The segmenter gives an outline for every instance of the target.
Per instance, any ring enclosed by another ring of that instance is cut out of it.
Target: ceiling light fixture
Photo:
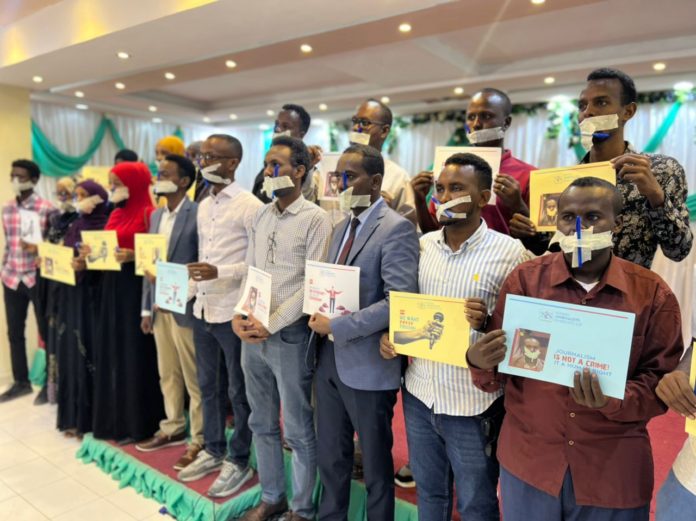
[[[80,98],[84,98],[85,95],[84,92],[78,90],[74,92],[75,97]]]
[[[535,5],[541,5],[545,3],[545,0],[531,0],[531,3]]]
[[[238,118],[237,114],[232,113],[229,115],[229,119],[232,120],[237,120]]]
[[[312,46],[308,44],[303,44],[300,46],[300,50],[304,53],[307,54],[312,52],[313,50]]]
[[[390,98],[387,96],[383,96],[380,101],[384,104],[388,104],[390,102]]]
[[[675,83],[673,87],[675,91],[687,92],[693,90],[695,85],[691,82],[687,81],[681,81],[676,83]]]
[[[123,90],[126,88],[125,84],[121,82],[117,82],[116,84],[115,82],[115,88],[119,90]]]
[[[124,51],[121,51],[117,52],[117,57],[122,60],[126,60],[130,58],[130,54]]]
[[[328,110],[328,106],[324,103],[320,103],[318,107],[320,111],[324,111]]]
[[[148,108],[149,111],[152,112],[157,112],[158,109],[157,106],[151,105]]]
[[[544,83],[548,85],[554,84],[555,83],[555,79],[553,76],[549,76],[544,79]]]
[[[275,115],[275,111],[269,109],[269,110],[266,111],[267,116],[271,117]]]
[[[76,104],[75,107],[76,109],[81,110],[86,110],[89,108],[88,105],[84,104]]]
[[[202,118],[204,123],[209,123],[211,122],[211,118],[210,118],[206,116]]]
[[[464,92],[464,88],[462,87],[455,87],[453,90],[454,94],[457,95],[462,95]]]
[[[174,73],[170,72],[165,72],[164,75],[165,79],[169,80],[173,80],[177,77],[176,76]]]
[[[231,60],[226,60],[225,64],[227,68],[233,69],[237,67],[237,63],[235,61]]]
[[[152,122],[155,123],[162,123],[162,119],[158,117],[154,117],[153,119],[152,117]]]
[[[653,69],[656,71],[660,72],[665,70],[666,68],[666,64],[663,62],[657,62],[653,64]]]
[[[399,31],[402,33],[407,33],[411,32],[412,28],[412,26],[408,23],[403,23],[399,25]]]
[[[43,82],[43,77],[36,75],[37,76],[33,76],[32,80],[33,82],[38,84]]]

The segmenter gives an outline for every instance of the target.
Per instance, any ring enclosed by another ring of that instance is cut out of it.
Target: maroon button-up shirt
[[[598,284],[588,293],[574,280],[562,253],[554,253],[523,263],[512,272],[503,284],[491,324],[494,329],[501,329],[507,293],[634,313],[636,317],[624,400],[609,398],[608,404],[599,410],[577,405],[567,387],[516,376],[498,374],[495,370],[487,371],[471,368],[474,384],[483,390],[494,391],[504,384],[506,415],[499,439],[498,454],[501,466],[528,484],[558,498],[566,470],[570,467],[577,504],[611,508],[638,508],[650,503],[653,487],[653,459],[646,426],[649,419],[667,411],[654,392],[661,377],[676,367],[683,350],[678,302],[666,283],[658,276],[647,269],[614,256]]]

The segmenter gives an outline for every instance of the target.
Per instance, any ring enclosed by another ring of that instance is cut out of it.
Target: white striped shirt
[[[452,252],[444,237],[444,230],[428,233],[420,239],[421,252],[419,266],[419,286],[421,294],[457,298],[480,298],[484,300],[490,313],[494,309],[503,281],[516,266],[530,258],[520,241],[489,229],[482,219],[480,226],[468,240],[464,242],[458,251]],[[456,416],[475,416],[485,411],[503,392],[487,393],[475,387],[468,369],[439,362],[416,358],[407,369],[405,383],[407,390],[437,414]],[[471,329],[470,346],[483,335]]]

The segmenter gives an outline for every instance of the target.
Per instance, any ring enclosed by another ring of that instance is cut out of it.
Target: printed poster
[[[141,276],[145,276],[145,271],[149,271],[153,275],[157,275],[157,262],[167,262],[167,239],[165,235],[161,234],[136,233],[135,236],[135,274]]]
[[[696,394],[696,353],[692,353],[692,357],[690,371],[690,385]],[[685,428],[686,432],[692,435],[696,436],[696,420],[692,420],[687,418],[686,421]],[[696,342],[694,342],[692,347],[692,351],[696,349]]]
[[[40,216],[37,212],[26,210],[19,208],[20,222],[20,239],[26,243],[38,245],[43,242]]]
[[[317,184],[319,201],[338,201],[341,180],[339,176],[334,175],[336,171],[337,164],[342,152],[331,152],[329,153],[323,153],[318,172],[319,176],[319,181]]]
[[[495,179],[499,172],[502,154],[502,149],[498,147],[455,146],[437,146],[435,150],[433,169],[434,179],[436,180],[444,167],[446,160],[453,155],[459,153],[469,153],[478,156],[487,162],[491,166],[493,179]],[[488,203],[492,205],[496,203],[496,198],[495,194],[491,189],[491,197]]]
[[[539,232],[555,232],[558,204],[561,193],[575,180],[582,177],[596,177],[605,180],[616,186],[616,172],[609,161],[565,167],[554,168],[532,171],[530,175],[530,217]]]
[[[267,328],[269,327],[271,295],[272,289],[272,279],[271,275],[255,267],[249,266],[245,284],[241,299],[233,310],[242,315],[247,316],[251,315],[258,320]]]
[[[635,314],[607,309],[571,304],[507,294],[505,306],[503,327],[508,342],[506,358],[499,366],[499,372],[540,380],[570,387],[574,385],[574,373],[587,368],[598,375],[601,388],[605,395],[620,399],[624,397],[635,319]]]
[[[84,180],[90,179],[98,183],[109,192],[110,190],[109,174],[113,167],[111,166],[84,166],[81,171],[81,178]]]
[[[121,264],[115,260],[115,256],[118,246],[117,235],[115,230],[109,230],[107,231],[81,231],[82,243],[90,248],[91,252],[86,259],[87,268],[91,270],[121,271]]]
[[[360,267],[333,264],[314,261],[306,261],[303,312],[310,315],[318,312],[330,318],[350,314],[360,309],[359,297],[360,279]]]
[[[73,286],[76,284],[75,277],[75,273],[72,266],[73,255],[73,248],[63,246],[47,242],[43,242],[38,244],[38,255],[41,260],[40,271],[41,277]]]
[[[425,295],[391,291],[390,296],[390,326],[389,330],[390,340],[399,354],[426,359],[461,367],[468,367],[466,357],[470,339],[470,327],[466,318],[465,299],[429,296]]]
[[[157,280],[155,286],[155,303],[159,308],[185,315],[188,298],[188,284],[189,274],[187,265],[157,261]]]

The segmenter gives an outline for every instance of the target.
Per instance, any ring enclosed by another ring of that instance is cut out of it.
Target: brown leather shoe
[[[244,515],[241,519],[241,521],[266,521],[275,516],[285,513],[288,509],[288,504],[286,499],[283,500],[275,504],[269,504],[262,501],[259,505],[248,511]]]
[[[138,451],[145,452],[151,452],[165,448],[178,445],[182,445],[186,443],[186,433],[184,432],[178,435],[172,436],[168,436],[158,432],[152,438],[136,444],[135,447]]]
[[[202,449],[202,447],[194,444],[189,446],[186,451],[176,463],[174,464],[173,468],[178,471],[184,469],[191,463],[195,460],[198,454]]]
[[[310,519],[303,517],[292,511],[290,511],[280,517],[278,521],[311,521]]]

